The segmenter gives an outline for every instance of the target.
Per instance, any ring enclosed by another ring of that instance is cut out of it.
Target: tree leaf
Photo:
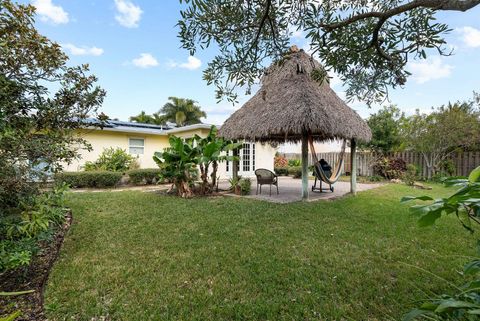
[[[426,314],[430,314],[431,312],[427,310],[417,309],[413,309],[408,313],[403,316],[402,321],[409,321],[417,319],[417,318]]]
[[[437,210],[438,211],[433,211],[428,213],[428,214],[423,215],[418,221],[418,225],[421,227],[424,227],[432,225],[436,222],[437,219],[441,217],[441,211]]]
[[[440,313],[444,312],[449,309],[470,308],[480,308],[480,305],[464,301],[457,300],[453,299],[449,299],[445,300],[442,300],[441,302],[435,311],[436,313]]]
[[[403,203],[414,200],[423,200],[421,201],[433,200],[433,198],[428,196],[419,196],[417,197],[413,196],[406,196],[401,198],[401,203]]]
[[[479,182],[480,180],[480,166],[476,168],[475,168],[470,174],[468,178],[469,182],[472,183]]]

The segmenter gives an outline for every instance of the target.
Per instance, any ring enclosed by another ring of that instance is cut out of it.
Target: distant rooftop
[[[142,128],[146,128],[164,130],[168,130],[174,128],[172,127],[167,125],[163,125],[149,124],[144,123],[130,122],[114,120],[108,120],[107,122],[110,124],[117,126],[127,127]]]
[[[182,127],[175,127],[174,124],[168,123],[165,125],[145,124],[145,123],[130,122],[115,120],[107,120],[103,126],[103,130],[133,133],[146,134],[167,135],[167,134],[180,132],[188,130],[204,128],[205,129],[209,129],[211,125],[202,123],[184,126]],[[89,125],[99,125],[100,121],[93,118],[89,118],[84,121]]]

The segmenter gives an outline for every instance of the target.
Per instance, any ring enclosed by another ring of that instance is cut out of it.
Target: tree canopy
[[[281,58],[290,45],[290,38],[294,32],[303,32],[313,54],[319,58],[327,70],[338,74],[347,86],[347,99],[357,98],[369,104],[382,101],[388,96],[388,89],[404,85],[410,74],[407,69],[408,59],[424,59],[431,53],[449,56],[450,52],[443,37],[451,30],[445,23],[437,22],[435,14],[439,11],[466,11],[480,4],[480,0],[350,0],[346,1],[330,0],[248,0],[228,1],[206,0],[179,0],[186,5],[181,12],[179,36],[183,47],[193,55],[198,50],[212,46],[218,49],[218,54],[209,62],[203,76],[207,83],[215,85],[217,99],[226,98],[233,101],[237,98],[237,88],[246,88],[247,93],[263,73],[265,65]]]
[[[417,151],[422,153],[429,169],[429,173],[434,174],[439,170],[440,165],[451,153],[462,150],[477,149],[480,143],[480,112],[479,97],[476,93],[473,100],[452,103],[433,109],[431,113],[421,113],[417,110],[416,114],[406,118],[402,129],[405,140],[406,148]]]
[[[34,18],[35,8],[30,5],[19,5],[7,0],[0,0],[0,48],[1,52],[0,71],[0,169],[0,213],[8,206],[18,206],[19,199],[27,197],[35,190],[35,186],[30,182],[48,169],[54,171],[60,170],[63,164],[67,163],[77,156],[77,148],[89,148],[85,140],[74,134],[74,130],[83,126],[87,117],[95,117],[105,95],[105,91],[96,85],[97,78],[89,73],[88,65],[76,66],[71,67],[67,65],[68,58],[62,51],[58,44],[41,35],[34,27]],[[45,166],[42,170],[38,171],[40,165]]]
[[[182,126],[201,123],[201,118],[206,118],[206,113],[202,111],[200,106],[198,106],[194,100],[190,99],[173,97],[168,97],[169,101],[157,112],[151,115],[147,114],[143,111],[138,115],[130,117],[130,121],[141,123],[162,125],[168,122],[174,123],[178,126]]]
[[[360,145],[360,147],[372,150],[385,155],[389,153],[399,151],[402,147],[404,138],[401,131],[401,126],[405,116],[398,107],[393,105],[389,106],[385,106],[376,113],[373,114],[366,120],[372,132],[372,138],[370,142]]]

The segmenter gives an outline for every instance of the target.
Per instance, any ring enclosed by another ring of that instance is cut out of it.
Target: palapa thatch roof
[[[322,73],[326,74],[322,66],[310,56],[303,51],[292,47],[291,52],[280,61],[273,64],[266,70],[261,82],[262,86],[254,96],[238,110],[229,117],[219,131],[219,135],[229,139],[244,139],[254,141],[272,141],[276,142],[291,141],[299,141],[306,132],[312,134],[315,140],[346,139],[353,138],[364,141],[368,141],[372,138],[369,126],[355,111],[348,107],[344,101],[338,97],[328,84],[328,77],[323,77]],[[326,79],[321,81],[313,79]]]

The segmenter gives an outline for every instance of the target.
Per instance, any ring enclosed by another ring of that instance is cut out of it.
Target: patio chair
[[[277,190],[277,195],[279,194],[278,183],[278,176],[273,172],[267,169],[260,168],[262,169],[259,169],[255,170],[255,173],[257,181],[257,188],[256,193],[258,196],[259,188],[260,185],[260,194],[262,193],[261,189],[263,184],[264,185],[270,185],[270,197],[271,195],[272,185],[275,185]]]

